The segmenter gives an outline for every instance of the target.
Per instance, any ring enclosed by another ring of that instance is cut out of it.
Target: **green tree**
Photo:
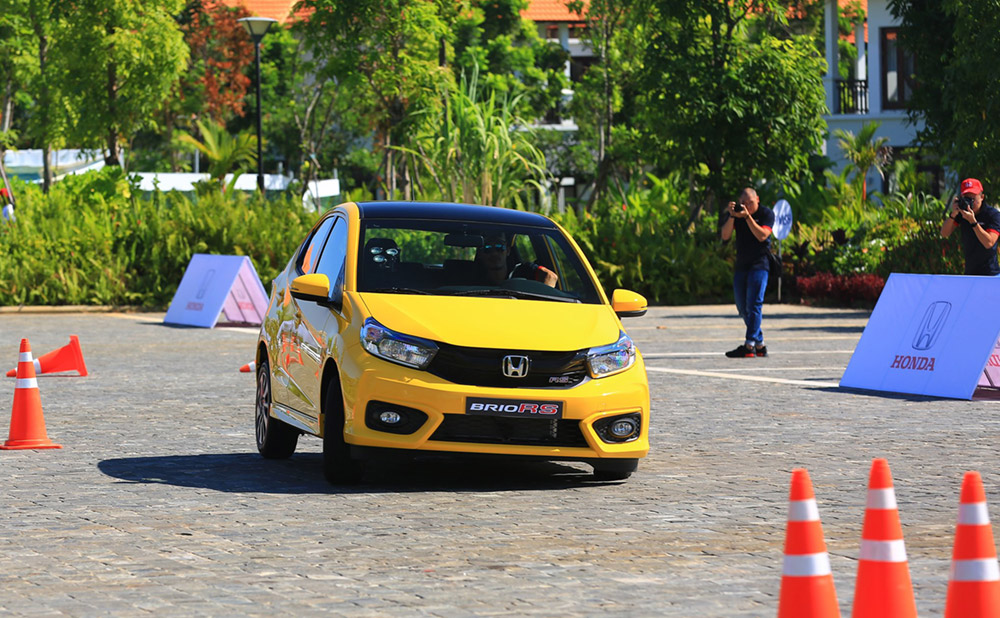
[[[924,125],[918,133],[918,142],[941,155],[945,163],[965,176],[975,176],[992,185],[1000,184],[1000,143],[996,138],[1000,128],[1000,118],[995,111],[1000,104],[1000,73],[992,69],[1000,52],[1000,39],[996,35],[1000,22],[1000,11],[995,1],[953,0],[934,2],[927,0],[891,0],[890,7],[894,16],[901,21],[900,42],[914,57],[919,87],[908,92],[907,108],[911,119]],[[909,74],[899,78],[913,79]]]
[[[433,95],[438,89],[436,85],[448,79],[447,70],[439,65],[439,44],[448,31],[435,3],[424,0],[302,0],[298,6],[311,13],[300,29],[308,50],[323,70],[321,77],[335,79],[342,91],[349,92],[354,106],[364,116],[375,136],[375,146],[381,157],[379,186],[393,199],[401,185],[406,198],[411,187],[406,178],[412,173],[403,161],[396,161],[394,146],[406,146],[411,137],[418,111],[437,105]]]
[[[569,85],[563,69],[570,56],[559,45],[540,39],[534,23],[521,17],[521,12],[529,6],[528,0],[470,0],[466,9],[456,3],[454,15],[450,15],[445,4],[442,15],[454,32],[454,60],[452,64],[456,81],[463,74],[470,75],[474,70],[479,72],[480,92],[485,99],[493,92],[519,94],[519,113],[531,117],[539,118],[558,105],[564,88]]]
[[[838,138],[838,145],[841,149],[846,160],[850,162],[855,172],[855,182],[860,185],[860,199],[862,204],[867,198],[867,190],[866,177],[869,170],[874,167],[879,176],[884,180],[885,172],[892,160],[892,148],[887,146],[888,137],[874,137],[881,123],[873,122],[863,124],[862,128],[856,135],[850,131],[839,129],[834,130],[834,136]]]
[[[107,165],[121,165],[121,145],[139,130],[155,122],[155,114],[185,68],[188,52],[181,32],[173,17],[183,5],[180,0],[77,0],[65,4],[66,21],[73,26],[65,28],[60,39],[53,44],[66,71],[64,78],[69,105],[74,114],[71,137],[78,145],[103,150]]]
[[[634,132],[632,122],[635,110],[632,103],[637,95],[639,59],[646,30],[643,23],[644,16],[636,2],[629,0],[592,0],[587,3],[580,0],[568,3],[570,8],[584,15],[587,26],[583,35],[593,52],[596,61],[576,85],[570,109],[581,130],[582,138],[593,152],[596,169],[589,171],[594,180],[590,204],[603,197],[611,179],[616,178],[620,195],[624,197],[626,183],[643,168],[642,156],[634,146]]]
[[[825,95],[821,79],[825,68],[812,39],[796,36],[780,40],[767,32],[768,24],[785,20],[784,4],[774,0],[690,0],[666,3],[650,2],[642,9],[648,16],[649,29],[642,73],[643,111],[640,126],[651,152],[659,153],[661,167],[690,170],[702,190],[690,217],[693,222],[704,205],[714,203],[720,208],[740,187],[762,179],[779,184],[808,169],[809,155],[819,149],[824,132]]]
[[[61,145],[61,140],[67,129],[68,120],[62,100],[65,78],[65,67],[60,64],[53,50],[53,41],[59,39],[61,31],[65,26],[64,17],[65,5],[59,0],[3,0],[0,4],[0,18],[4,25],[4,45],[11,55],[7,56],[10,62],[4,64],[8,72],[5,87],[9,89],[18,84],[22,90],[20,94],[26,114],[25,132],[27,138],[42,150],[43,168],[42,174],[43,190],[47,193],[53,181],[51,150]],[[13,117],[13,99],[5,91],[4,108],[4,126],[9,127]]]

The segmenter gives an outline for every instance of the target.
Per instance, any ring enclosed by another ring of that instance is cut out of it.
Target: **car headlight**
[[[601,378],[616,374],[626,370],[634,364],[636,359],[636,349],[634,343],[627,334],[620,332],[620,336],[617,342],[604,346],[596,347],[589,350],[587,358],[587,362],[590,375],[594,378]]]
[[[363,347],[369,352],[375,356],[413,368],[423,369],[427,367],[435,355],[438,349],[433,342],[401,334],[385,327],[373,318],[367,318],[361,331],[360,337]]]

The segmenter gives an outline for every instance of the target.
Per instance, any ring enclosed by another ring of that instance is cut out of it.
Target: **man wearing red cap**
[[[953,201],[950,215],[942,225],[941,235],[946,238],[957,228],[961,228],[961,239],[965,261],[965,275],[1000,276],[1000,268],[997,257],[997,247],[1000,236],[1000,213],[994,208],[984,203],[982,182],[974,178],[967,178],[961,182],[961,197],[956,197]]]

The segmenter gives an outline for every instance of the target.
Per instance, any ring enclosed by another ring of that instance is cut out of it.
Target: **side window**
[[[517,252],[518,261],[524,263],[537,262],[538,258],[530,237],[525,234],[519,234],[515,237],[514,246]]]
[[[314,272],[314,268],[320,253],[334,223],[334,217],[330,217],[323,221],[312,236],[306,243],[297,260],[297,266],[300,273],[307,274]]]
[[[568,259],[562,247],[558,244],[550,237],[545,237],[546,247],[552,261],[552,265],[560,278],[560,286],[563,290],[577,295],[582,297],[585,293],[586,287],[583,282],[582,274],[574,267],[575,262]]]
[[[315,272],[327,275],[332,289],[338,282],[343,283],[348,237],[347,222],[338,216],[330,219],[335,222],[332,230],[319,258]]]

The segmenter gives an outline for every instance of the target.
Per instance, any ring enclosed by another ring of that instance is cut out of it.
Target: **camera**
[[[958,201],[960,208],[964,210],[972,210],[974,202],[974,198],[968,196],[959,196]]]
[[[743,212],[745,209],[744,205],[740,203],[736,203],[733,209],[734,212]]]

